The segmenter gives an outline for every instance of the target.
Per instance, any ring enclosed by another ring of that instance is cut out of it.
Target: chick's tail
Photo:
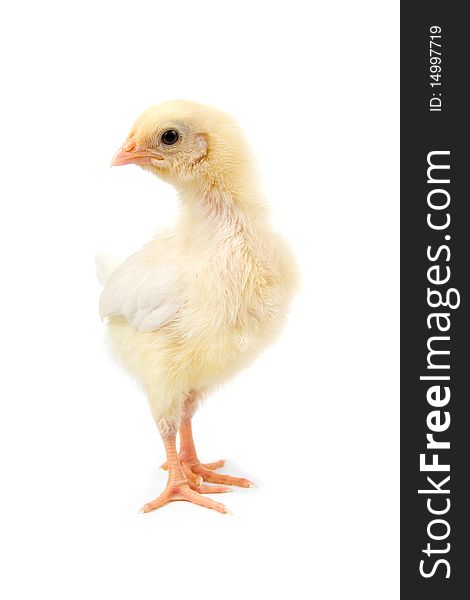
[[[99,253],[95,255],[96,270],[96,274],[99,281],[103,286],[105,285],[111,275],[120,263],[121,261],[115,257],[109,254],[105,253]]]

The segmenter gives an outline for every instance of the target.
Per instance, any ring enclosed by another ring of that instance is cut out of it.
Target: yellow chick
[[[201,398],[244,368],[275,338],[284,322],[297,279],[295,261],[286,243],[270,228],[267,210],[256,179],[253,158],[243,134],[232,118],[220,111],[194,102],[179,100],[161,104],[147,110],[138,118],[124,143],[112,160],[112,166],[136,164],[172,184],[177,190],[181,206],[179,219],[173,229],[158,235],[139,251],[115,268],[104,260],[98,265],[104,287],[100,300],[100,315],[107,318],[109,334],[116,353],[125,366],[142,384],[148,396],[152,412],[165,446],[169,482],[162,494],[140,510],[148,512],[174,500],[184,500],[224,513],[230,513],[226,507],[203,494],[230,491],[229,485],[254,487],[251,481],[215,472],[225,461],[202,464],[197,455],[192,435],[191,420]],[[180,451],[177,455],[176,434],[180,433]]]

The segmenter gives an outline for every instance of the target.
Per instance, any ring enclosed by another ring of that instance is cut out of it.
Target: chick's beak
[[[111,166],[119,166],[129,164],[148,165],[152,165],[154,160],[162,160],[156,153],[146,149],[139,149],[137,142],[133,139],[128,139],[116,153],[111,162]]]

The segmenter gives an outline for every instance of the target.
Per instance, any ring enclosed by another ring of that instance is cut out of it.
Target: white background
[[[1,496],[2,598],[70,599],[219,598],[397,599],[398,595],[398,2],[349,2],[114,2],[12,2],[1,20],[2,87],[1,138],[2,378],[0,429],[2,491]],[[94,275],[94,251],[109,251],[124,258],[150,238],[156,228],[171,223],[177,210],[173,189],[135,167],[109,168],[109,161],[139,113],[153,103],[180,97],[211,103],[237,116],[252,141],[277,227],[291,240],[301,266],[303,285],[282,338],[254,366],[208,400],[196,418],[195,427],[200,456],[208,461],[227,457],[226,473],[247,475],[258,483],[258,490],[236,490],[222,498],[235,514],[227,517],[186,503],[175,503],[149,515],[137,514],[141,505],[157,496],[165,485],[162,445],[140,388],[108,358],[97,310],[100,289]]]

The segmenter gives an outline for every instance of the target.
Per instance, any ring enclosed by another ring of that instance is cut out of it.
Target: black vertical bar
[[[448,600],[461,599],[469,595],[470,561],[470,425],[470,395],[466,380],[470,371],[469,328],[470,298],[469,294],[470,264],[470,201],[467,179],[470,168],[467,140],[470,136],[467,97],[469,25],[464,15],[465,3],[428,0],[424,2],[401,2],[401,362],[401,597],[405,599]],[[439,469],[449,465],[450,471],[425,471],[420,469],[420,457],[424,453],[426,465],[438,460]],[[454,308],[442,305],[432,308],[429,303],[439,304],[439,295],[431,290],[441,293],[444,303],[447,294]],[[427,176],[428,160],[451,169],[435,168]],[[443,350],[451,353],[429,355],[428,342],[432,350]],[[431,380],[419,378],[436,376],[450,379]],[[445,387],[449,387],[450,399],[446,405]],[[435,442],[443,442],[439,448],[426,448]],[[433,515],[429,509],[443,512]],[[428,302],[428,287],[432,295]]]

